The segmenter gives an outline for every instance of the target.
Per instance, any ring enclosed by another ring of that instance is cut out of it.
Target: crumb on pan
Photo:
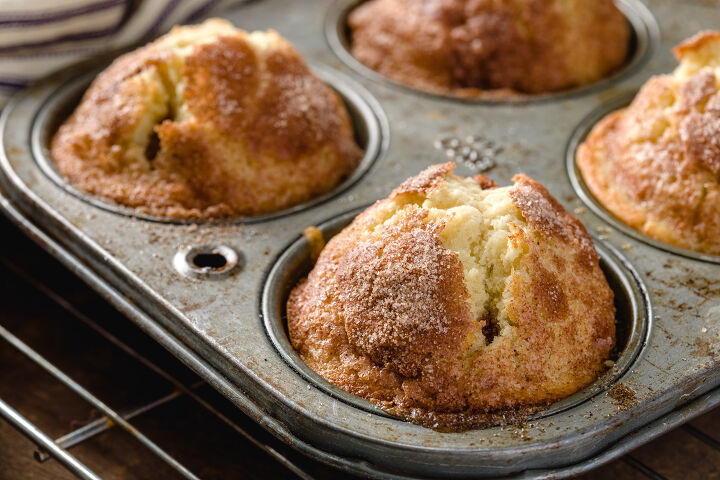
[[[619,383],[615,385],[608,391],[608,395],[613,399],[613,403],[621,410],[627,410],[637,403],[635,390],[631,386],[626,383]]]
[[[302,234],[304,238],[308,241],[310,248],[310,257],[312,262],[314,262],[319,258],[320,254],[325,246],[325,241],[323,233],[315,226],[309,226],[303,230]]]

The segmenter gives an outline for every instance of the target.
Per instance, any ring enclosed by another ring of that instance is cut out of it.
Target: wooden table
[[[99,335],[82,321],[83,316],[90,317],[187,385],[198,383],[197,377],[34,244],[6,220],[0,216],[0,236],[3,248],[0,254],[0,324],[17,336],[115,409],[144,405],[173,392],[172,385]],[[134,419],[132,423],[202,479],[289,479],[298,477],[187,396],[182,395]],[[581,477],[587,479],[667,478],[672,479],[720,479],[720,413],[719,409],[704,415],[617,461]],[[0,338],[0,397],[54,438],[101,416],[80,398]],[[71,449],[71,453],[104,479],[175,479],[181,477],[120,428],[113,428]],[[70,479],[75,478],[53,460],[38,464],[33,458],[34,445],[0,419],[0,479]],[[275,441],[206,384],[195,390],[200,396],[263,442]],[[350,477],[285,449],[286,454],[312,476],[321,479]]]

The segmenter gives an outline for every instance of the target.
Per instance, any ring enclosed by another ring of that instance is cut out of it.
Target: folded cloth
[[[0,109],[13,93],[55,70],[101,52],[151,39],[176,24],[197,22],[221,9],[246,2],[235,0],[31,0],[0,0]]]

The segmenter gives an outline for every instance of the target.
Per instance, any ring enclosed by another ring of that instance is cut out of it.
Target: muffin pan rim
[[[332,51],[346,66],[359,75],[372,81],[387,85],[399,90],[427,98],[456,102],[463,104],[490,105],[519,105],[566,100],[584,96],[611,88],[628,78],[646,63],[660,43],[660,30],[656,19],[650,9],[640,0],[614,0],[629,24],[635,45],[635,50],[632,55],[621,67],[592,83],[554,92],[534,94],[512,93],[505,96],[494,96],[499,90],[486,90],[487,94],[464,97],[457,95],[429,91],[407,85],[388,77],[357,60],[350,52],[346,36],[339,32],[347,29],[346,20],[349,13],[360,4],[369,0],[334,0],[327,12],[324,22],[324,29],[326,40]]]
[[[680,247],[661,241],[632,228],[614,215],[600,203],[587,186],[577,165],[576,156],[577,150],[595,125],[607,115],[630,104],[638,91],[632,91],[616,97],[597,107],[584,117],[572,132],[566,146],[566,172],[573,189],[581,200],[590,210],[615,229],[653,248],[662,250],[671,254],[694,260],[715,264],[720,264],[720,255],[712,255]]]
[[[346,105],[356,136],[359,128],[366,130],[367,144],[363,151],[363,156],[355,169],[349,177],[329,191],[292,206],[270,213],[243,217],[191,218],[162,217],[146,213],[136,208],[119,204],[110,199],[84,191],[77,187],[56,168],[49,151],[49,140],[56,130],[54,125],[60,112],[67,110],[68,104],[79,92],[84,92],[100,72],[107,68],[114,57],[102,56],[79,65],[93,65],[92,69],[78,76],[70,76],[70,72],[77,70],[78,65],[74,65],[55,74],[63,79],[62,84],[47,95],[33,122],[31,140],[33,156],[41,171],[59,187],[79,199],[97,208],[119,215],[156,223],[185,225],[202,223],[209,224],[252,224],[266,222],[302,212],[330,201],[353,187],[372,171],[375,165],[387,152],[390,141],[390,129],[387,117],[381,105],[369,91],[349,76],[326,65],[309,63],[312,72],[335,91]],[[362,122],[362,127],[357,126],[357,122]]]
[[[635,268],[617,249],[593,236],[593,243],[600,257],[600,263],[603,273],[607,277],[606,270],[612,272],[629,303],[630,315],[626,344],[615,361],[615,365],[599,375],[593,383],[570,395],[557,400],[527,417],[529,421],[553,416],[579,406],[618,383],[632,366],[640,359],[651,335],[653,322],[652,303],[647,288]],[[306,239],[301,235],[284,247],[274,260],[264,280],[259,305],[259,310],[267,334],[274,347],[290,368],[328,395],[363,411],[402,421],[409,421],[402,417],[390,414],[368,400],[343,390],[332,384],[305,364],[294,349],[287,335],[285,314],[282,305],[286,304],[288,291],[297,284],[284,288],[283,279],[292,266],[293,261],[304,254],[309,245]],[[356,217],[371,205],[356,208],[319,222],[316,226],[323,234],[326,242],[333,238],[328,233],[348,226]],[[613,289],[616,299],[619,292]],[[276,305],[281,302],[279,313]]]

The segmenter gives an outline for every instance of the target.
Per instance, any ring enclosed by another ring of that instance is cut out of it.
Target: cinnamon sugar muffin
[[[307,365],[335,385],[401,415],[436,427],[473,424],[474,414],[539,404],[570,395],[594,381],[602,370],[615,341],[613,294],[602,272],[591,240],[581,223],[563,209],[544,187],[525,175],[516,175],[514,186],[498,187],[488,177],[461,178],[452,174],[453,163],[433,166],[399,186],[389,197],[370,207],[326,245],[309,277],[301,281],[291,293],[287,306],[288,328],[292,344]]]
[[[260,214],[286,208],[332,189],[355,169],[361,156],[347,111],[338,95],[311,72],[298,52],[275,31],[248,33],[234,28],[226,21],[214,19],[197,26],[175,27],[169,34],[144,47],[120,57],[93,82],[75,111],[62,125],[52,140],[51,155],[60,172],[80,189],[155,215],[177,217],[207,217]]]
[[[369,0],[353,10],[348,17],[348,25],[351,31],[351,53],[364,64],[397,82],[430,92],[463,96],[486,96],[489,90],[505,90],[494,94],[552,92],[594,82],[622,65],[627,56],[630,32],[628,22],[611,0],[452,0]]]
[[[612,113],[597,124],[577,152],[577,163],[586,184],[595,197],[612,213],[634,229],[669,244],[709,254],[720,255],[720,32],[703,32],[675,47],[674,52],[680,64],[672,74],[655,76],[646,83],[628,107]]]

